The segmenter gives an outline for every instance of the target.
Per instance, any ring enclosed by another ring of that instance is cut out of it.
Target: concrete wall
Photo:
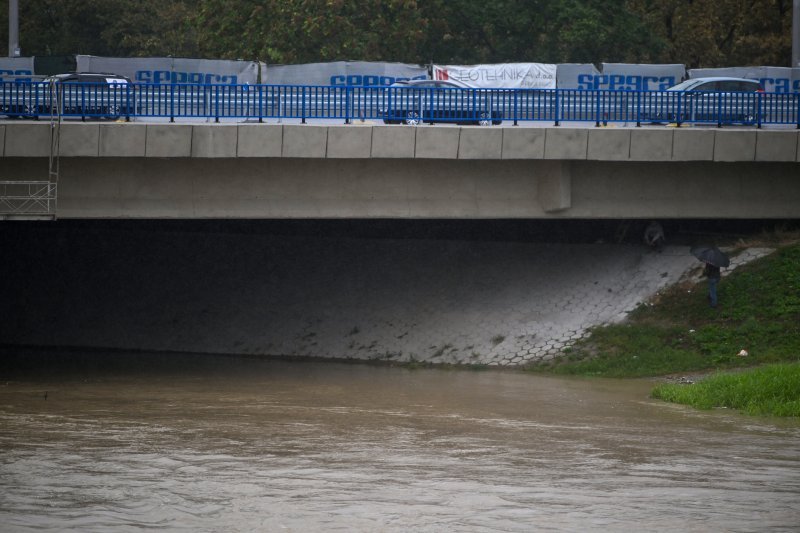
[[[548,128],[502,127],[483,128],[446,126],[420,127],[360,125],[197,124],[92,123],[66,123],[62,125],[60,155],[66,157],[271,158],[275,157],[294,158],[362,159],[371,158],[499,160],[504,159],[544,159],[610,161],[723,161],[800,162],[800,132],[794,129],[778,130],[694,128],[584,128],[552,127]],[[43,157],[49,154],[49,123],[0,123],[0,157]]]
[[[800,136],[796,130],[635,128],[519,128],[436,127],[219,124],[70,123],[62,125],[58,216],[62,218],[359,218],[368,217],[431,218],[707,218],[796,218],[800,216]],[[0,180],[46,178],[50,124],[6,123],[0,129],[3,151]]]

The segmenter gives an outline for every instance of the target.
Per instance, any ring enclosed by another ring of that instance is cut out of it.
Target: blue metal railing
[[[0,116],[37,118],[59,112],[64,116],[86,119],[107,118],[162,117],[172,120],[184,118],[241,119],[299,119],[303,122],[312,119],[335,119],[349,122],[359,119],[411,124],[445,122],[489,125],[504,122],[546,121],[557,125],[563,122],[624,123],[665,123],[742,124],[755,125],[776,124],[800,126],[800,93],[636,91],[557,89],[502,89],[275,85],[62,83],[54,87],[48,82],[0,82]]]

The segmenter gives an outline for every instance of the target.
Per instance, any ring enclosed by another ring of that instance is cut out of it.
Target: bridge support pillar
[[[538,195],[540,204],[543,210],[548,213],[562,211],[570,208],[572,204],[572,185],[571,166],[569,162],[557,160],[558,161],[540,161],[537,165],[536,177],[538,181]]]

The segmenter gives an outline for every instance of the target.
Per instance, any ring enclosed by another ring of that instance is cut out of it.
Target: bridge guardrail
[[[18,81],[0,82],[0,114],[13,118],[38,118],[59,110],[64,117],[127,119],[138,117],[236,119],[299,119],[303,122],[313,119],[338,119],[347,122],[357,119],[383,120],[388,123],[454,122],[488,125],[506,122],[544,121],[557,124],[568,121],[603,123],[682,123],[766,125],[773,124],[800,126],[800,93],[636,91],[557,89],[499,89],[278,85],[180,84],[133,83],[122,85],[90,83],[60,83],[56,90],[46,81]]]

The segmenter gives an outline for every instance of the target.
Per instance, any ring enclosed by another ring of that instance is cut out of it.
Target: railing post
[[[130,83],[125,83],[126,89],[126,122],[130,122],[131,96],[130,98],[131,92]]]
[[[514,121],[513,125],[518,127],[518,98],[520,89],[513,89],[514,93]]]
[[[34,101],[34,106],[32,110],[34,113],[37,119],[38,119],[39,111],[39,90],[35,90],[34,92],[35,96]]]
[[[351,112],[351,104],[350,100],[351,92],[351,86],[347,85],[345,88],[345,124],[350,124],[350,117],[354,115]]]
[[[306,124],[306,86],[303,86],[301,92],[301,115],[302,119],[301,122],[302,124]]]
[[[600,104],[601,99],[600,98],[601,91],[602,90],[598,89],[594,91],[595,101],[596,105],[595,106],[595,116],[596,122],[595,127],[599,127],[600,125],[601,103]]]
[[[636,127],[641,127],[641,99],[642,91],[637,91],[636,94],[636,115],[637,119],[636,123]]]
[[[195,87],[196,90],[202,88],[203,100],[203,106],[202,110],[204,118],[210,118],[212,114],[213,110],[212,86],[208,83],[204,83],[203,85]]]
[[[175,96],[174,92],[175,84],[171,82],[170,87],[170,122],[173,123],[175,122],[174,112]]]
[[[759,92],[756,92],[757,102],[757,128],[761,130],[762,124],[762,108],[763,100],[762,98],[763,94]]]
[[[213,85],[214,92],[215,123],[219,123],[219,106],[220,100],[219,95],[220,85]]]
[[[721,129],[722,123],[722,99],[723,101],[722,93],[717,93],[717,108],[718,116],[717,114],[718,122],[717,127]]]
[[[675,114],[677,127],[680,127],[682,123],[683,113],[682,104],[681,99],[682,101],[682,92],[677,92],[677,106],[675,110]],[[669,106],[669,100],[668,103]]]
[[[259,96],[258,113],[259,119],[259,123],[263,123],[263,85],[259,84],[258,86]]]
[[[388,119],[387,125],[395,121],[393,120],[394,111],[394,107],[392,104],[393,99],[394,91],[391,87],[386,87],[386,100],[384,120]]]
[[[427,91],[429,95],[428,100],[429,121],[429,125],[434,125],[435,121],[434,112],[434,108],[435,104],[434,100],[436,96],[435,88],[428,88]],[[476,90],[472,89],[472,101],[473,113],[475,108],[475,91]],[[423,123],[423,115],[421,112],[420,120],[420,124]]]
[[[555,99],[555,119],[554,126],[559,126],[560,122],[560,108],[559,89],[554,89]]]

